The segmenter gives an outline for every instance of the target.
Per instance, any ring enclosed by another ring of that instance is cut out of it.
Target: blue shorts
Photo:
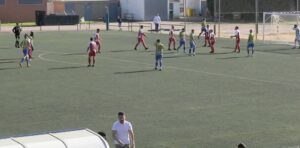
[[[195,42],[191,41],[190,42],[190,48],[194,48],[192,49],[196,48]]]
[[[181,47],[182,45],[185,46],[186,42],[184,39],[180,39],[180,43],[179,41],[180,45]]]
[[[25,48],[23,50],[23,55],[26,56],[28,55],[28,50],[29,49]]]
[[[156,54],[155,58],[156,60],[157,61],[162,60],[163,56],[162,54]]]
[[[254,43],[252,42],[250,43],[248,43],[247,48],[249,49],[250,48],[254,48]]]
[[[201,32],[206,32],[206,27],[202,27],[201,30]]]

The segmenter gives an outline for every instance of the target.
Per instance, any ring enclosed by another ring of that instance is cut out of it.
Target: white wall
[[[122,12],[122,16],[124,17],[126,16],[124,15],[129,13],[134,15],[134,19],[137,20],[144,20],[145,18],[145,9],[144,4],[145,4],[144,0],[120,0]]]

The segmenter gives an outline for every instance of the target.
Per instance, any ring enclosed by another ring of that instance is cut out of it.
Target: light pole
[[[110,21],[109,16],[110,18],[109,11],[109,7],[107,6],[105,6],[106,10],[106,28],[107,32],[109,29],[109,23]]]
[[[218,10],[219,8],[218,12],[219,10],[218,15],[218,36],[220,39],[220,34],[221,36],[220,32],[221,28],[220,30],[221,20],[221,0],[219,0],[219,6]]]
[[[258,27],[259,19],[259,10],[258,6],[259,8],[258,0],[255,0],[255,6],[256,20],[256,27],[255,25],[256,31],[256,41],[258,37],[258,34],[259,30],[258,32],[259,26]]]

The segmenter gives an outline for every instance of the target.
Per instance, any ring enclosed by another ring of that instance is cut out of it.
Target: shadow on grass
[[[87,55],[86,51],[85,53],[75,53],[63,54],[65,56],[80,55]]]
[[[49,70],[65,70],[74,69],[87,68],[87,66],[73,66],[71,67],[64,67],[52,68],[47,69]]]
[[[113,50],[109,52],[113,52],[116,53],[121,52],[126,52],[135,51],[133,49],[131,50]]]
[[[175,55],[173,56],[168,56],[163,58],[167,59],[180,58],[192,57],[188,55]]]
[[[247,56],[243,56],[241,57],[233,57],[219,58],[215,58],[217,59],[221,59],[226,60],[226,59],[230,60],[231,59],[235,59],[248,58]]]
[[[8,58],[4,59],[0,59],[0,61],[12,61],[22,59],[20,58]]]
[[[6,64],[13,63],[17,63],[17,61],[0,61],[0,64]]]
[[[212,53],[214,54],[207,52],[209,53],[197,53],[197,55],[221,55],[230,54],[234,52],[220,52]]]
[[[12,68],[0,68],[0,71],[9,70],[11,70],[20,69],[16,67]]]
[[[153,72],[156,71],[152,69],[150,70],[144,70],[134,71],[120,72],[116,72],[113,74],[130,74],[143,73],[149,72]]]

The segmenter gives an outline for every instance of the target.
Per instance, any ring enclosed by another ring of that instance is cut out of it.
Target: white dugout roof
[[[12,138],[0,139],[0,148],[109,148],[109,146],[105,139],[96,133],[88,129],[84,129],[80,130],[77,130],[64,132],[50,133],[37,135],[21,137]]]

